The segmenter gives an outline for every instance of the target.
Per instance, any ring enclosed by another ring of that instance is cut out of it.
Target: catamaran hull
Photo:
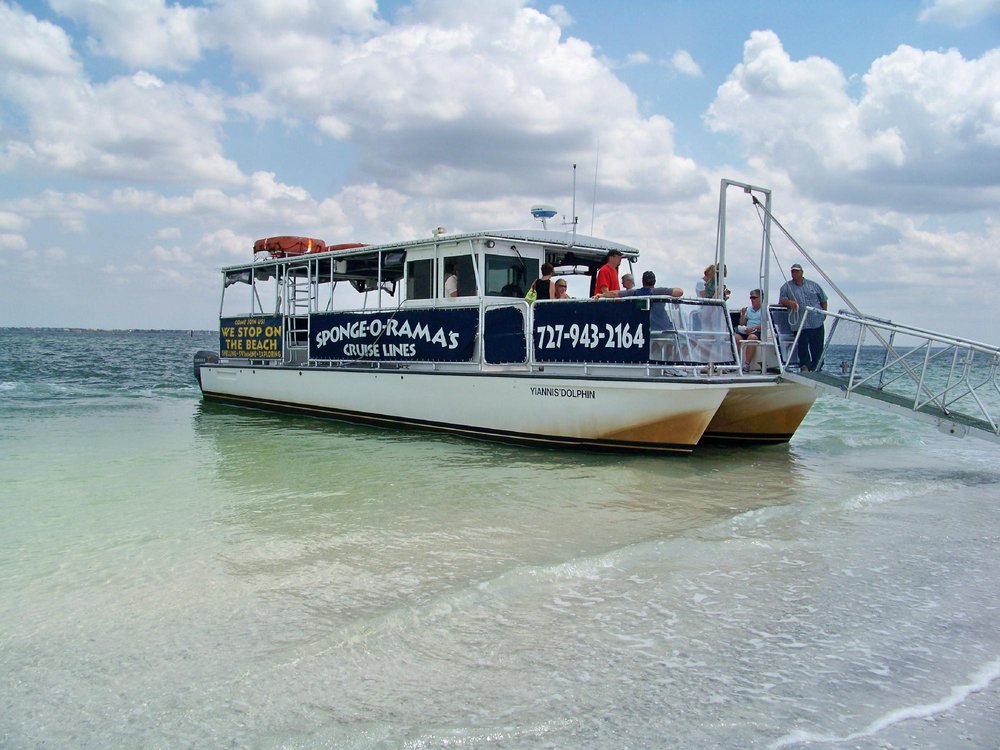
[[[781,380],[733,385],[707,427],[702,441],[718,441],[752,443],[783,443],[789,441],[815,401],[816,391],[812,388]]]
[[[383,426],[429,429],[474,437],[543,445],[688,454],[694,449],[728,393],[729,385],[705,383],[671,383],[615,379],[529,376],[513,374],[393,371],[208,365],[200,366],[200,383],[206,400]]]

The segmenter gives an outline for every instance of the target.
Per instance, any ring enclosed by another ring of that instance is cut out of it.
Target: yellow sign
[[[230,358],[257,359],[280,359],[282,355],[282,317],[247,317],[222,319],[220,323],[220,357],[224,359]]]

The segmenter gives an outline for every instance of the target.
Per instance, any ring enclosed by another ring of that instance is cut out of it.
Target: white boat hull
[[[781,443],[789,441],[817,398],[813,388],[783,380],[765,382],[752,382],[733,385],[705,431],[703,440],[755,443]]]
[[[204,365],[199,373],[205,399],[247,406],[380,425],[431,429],[478,437],[539,444],[631,450],[686,453],[694,449],[729,391],[729,384],[540,376],[511,373],[473,373],[331,368],[264,367]]]

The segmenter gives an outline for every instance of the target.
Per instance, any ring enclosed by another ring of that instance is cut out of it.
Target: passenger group
[[[828,299],[820,284],[804,278],[802,266],[796,262],[790,269],[791,279],[780,286],[778,304],[787,308],[787,322],[789,333],[797,338],[796,355],[800,372],[811,372],[820,369],[824,345],[824,317],[818,310],[828,310]],[[623,275],[619,284],[618,270],[623,256],[616,250],[611,250],[596,274],[593,299],[649,295],[681,297],[684,291],[678,287],[656,287],[656,275],[651,271],[643,272],[641,288],[635,289],[632,274]],[[741,308],[734,333],[742,351],[742,365],[744,370],[750,370],[762,332],[762,291],[758,288],[749,292],[749,304]],[[718,266],[713,264],[706,267],[695,287],[696,295],[701,298],[730,300],[731,292],[724,282],[728,269],[723,266],[721,294],[719,294]],[[653,331],[670,330],[672,326],[664,303],[652,305],[650,312],[650,326]],[[804,317],[801,312],[806,308],[812,308]]]

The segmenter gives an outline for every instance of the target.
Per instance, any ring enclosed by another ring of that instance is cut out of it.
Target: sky
[[[0,1],[0,326],[211,329],[217,327],[221,267],[249,259],[255,238],[286,234],[318,237],[329,243],[417,240],[441,225],[454,232],[537,227],[528,210],[536,203],[553,204],[568,221],[575,205],[580,231],[640,248],[635,271],[654,270],[660,281],[689,291],[714,255],[720,179],[729,178],[773,189],[774,215],[858,310],[905,324],[1000,345],[993,307],[1000,274],[1000,0],[879,0],[728,2],[567,0],[559,5],[517,0],[222,0],[168,3],[161,0]],[[760,247],[759,218],[741,192],[729,194],[728,282],[738,307],[755,282]],[[775,237],[773,262],[783,271],[801,258],[791,244]],[[826,282],[807,264],[806,277]]]

